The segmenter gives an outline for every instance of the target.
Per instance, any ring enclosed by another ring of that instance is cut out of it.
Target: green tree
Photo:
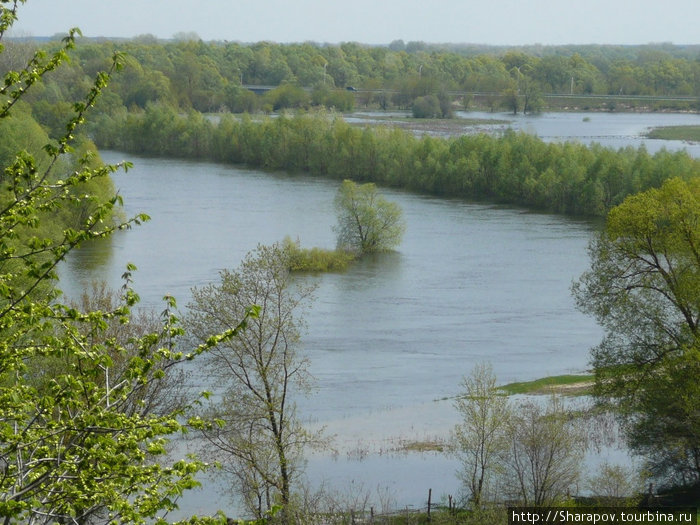
[[[254,113],[260,105],[261,101],[261,97],[260,97],[248,89],[235,85],[228,85],[224,91],[224,103],[229,110],[234,113]]]
[[[541,97],[541,92],[538,85],[533,80],[526,76],[521,84],[521,90],[523,97],[523,113],[537,113],[541,108],[543,104],[543,101]]]
[[[353,92],[343,89],[331,89],[321,84],[315,88],[312,94],[311,102],[315,105],[320,105],[333,110],[341,112],[347,112],[352,111],[354,107],[355,99]]]
[[[632,449],[647,459],[651,473],[659,479],[679,483],[697,483],[700,479],[700,421],[698,414],[700,391],[696,380],[700,370],[700,177],[688,180],[670,179],[658,188],[629,197],[610,211],[605,229],[590,245],[591,267],[573,287],[579,309],[594,316],[605,329],[605,338],[591,353],[596,379],[596,394],[600,403],[617,411]]]
[[[165,459],[167,437],[187,429],[179,411],[143,411],[143,393],[163,376],[164,364],[182,360],[184,356],[175,350],[175,341],[182,332],[173,313],[174,301],[169,299],[159,329],[145,334],[136,334],[128,341],[107,335],[114,323],[128,324],[138,296],[127,286],[121,303],[114,308],[85,311],[59,302],[60,293],[54,286],[57,266],[73,248],[90,239],[102,238],[147,218],[144,214],[114,225],[112,212],[121,202],[114,194],[106,199],[92,192],[96,183],[106,181],[119,166],[95,166],[89,153],[77,160],[74,171],[66,173],[59,171],[88,109],[92,107],[119,63],[117,56],[109,72],[100,73],[83,101],[74,104],[74,113],[58,140],[44,144],[43,160],[38,161],[24,148],[2,167],[0,179],[0,517],[4,524],[77,523],[145,523],[174,508],[181,492],[197,484],[194,475],[206,465],[190,458],[172,462]],[[24,69],[6,72],[0,92],[0,119],[7,119],[28,90],[65,61],[75,42],[76,30],[72,30],[55,53],[36,52]],[[15,19],[20,1],[3,1],[0,7],[0,41]],[[56,213],[74,206],[81,208],[88,202],[91,213],[70,225],[61,224]],[[241,323],[221,336],[215,336],[189,354],[193,356],[241,330]],[[59,232],[46,234],[43,225],[52,221]],[[124,357],[117,367],[117,357]]]
[[[441,115],[441,111],[440,102],[436,95],[431,94],[425,96],[419,97],[414,100],[412,104],[412,114],[414,118],[435,118]]]
[[[450,96],[446,90],[442,89],[442,90],[438,92],[437,97],[440,103],[440,107],[441,113],[442,118],[454,118],[454,113],[452,105],[452,100]]]
[[[506,108],[513,111],[513,114],[516,115],[520,109],[520,98],[519,93],[517,88],[513,87],[510,87],[501,93],[501,104]]]
[[[403,218],[401,208],[395,203],[388,201],[378,193],[375,183],[370,183],[359,185],[352,181],[346,179],[341,185],[336,195],[334,203],[338,216],[338,222],[335,228],[339,248],[362,254],[367,253],[390,250],[399,245],[405,230],[405,222]]]
[[[212,403],[206,411],[206,416],[217,420],[219,425],[203,430],[205,441],[202,453],[221,463],[224,471],[232,477],[234,485],[248,509],[260,518],[277,503],[286,509],[290,504],[293,484],[301,473],[303,448],[320,440],[306,432],[297,417],[292,395],[307,392],[311,379],[308,370],[308,362],[298,350],[303,321],[302,314],[310,299],[313,289],[291,281],[288,247],[276,244],[271,246],[260,246],[246,256],[238,269],[220,272],[220,282],[194,290],[185,324],[197,340],[205,342],[212,332],[234,328],[251,303],[259,306],[259,314],[237,338],[232,338],[213,348],[205,358],[207,377],[223,388],[220,400]]]
[[[305,108],[309,106],[311,99],[310,95],[301,88],[292,84],[283,84],[265,93],[264,98],[264,102],[269,104],[275,111],[286,108]]]
[[[217,111],[221,104],[226,83],[210,58],[197,52],[197,45],[192,42],[179,44],[179,52],[173,59],[174,70],[171,78],[172,86],[182,106],[187,107],[190,103],[197,111]]]
[[[130,314],[129,323],[121,323],[122,319],[115,317],[106,320],[106,325],[97,331],[81,330],[91,345],[103,345],[106,351],[120,349],[118,353],[110,353],[112,382],[116,378],[124,376],[133,359],[139,357],[142,350],[137,343],[147,336],[162,331],[163,319],[155,310],[140,308]],[[126,413],[137,413],[145,416],[149,414],[164,415],[181,412],[187,407],[188,400],[186,378],[183,360],[163,359],[147,371],[146,381],[138,393],[124,407]],[[105,282],[93,282],[91,286],[83,291],[77,301],[71,302],[70,306],[84,313],[100,311],[105,312],[114,312],[124,307],[123,295],[117,290],[109,288]],[[69,361],[62,360],[53,363],[55,370],[70,364]],[[43,362],[40,370],[35,370],[37,376],[47,375]],[[111,340],[117,341],[117,346],[112,346]]]

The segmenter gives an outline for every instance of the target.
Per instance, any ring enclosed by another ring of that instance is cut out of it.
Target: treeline
[[[700,49],[668,45],[501,48],[466,48],[395,42],[386,47],[346,43],[339,45],[253,43],[205,43],[201,41],[159,41],[149,35],[127,41],[86,41],[77,46],[72,64],[47,76],[42,85],[26,97],[36,106],[36,116],[46,125],[58,123],[68,101],[76,99],[96,72],[105,68],[116,50],[128,55],[127,67],[112,83],[101,104],[105,112],[120,107],[144,109],[149,102],[165,102],[183,109],[192,108],[200,112],[272,110],[282,107],[320,104],[343,111],[353,102],[364,106],[409,107],[416,98],[449,91],[507,93],[511,90],[531,93],[534,99],[542,93],[679,96],[700,97]],[[37,43],[23,41],[7,42],[7,50],[0,59],[0,74],[27,60]],[[276,93],[266,100],[241,87],[241,85],[296,86],[292,93]],[[360,89],[354,97],[339,93],[349,87]],[[696,105],[689,101],[683,109],[693,109]],[[466,107],[471,103],[468,98],[461,101]]]
[[[253,167],[307,172],[315,175],[369,182],[434,194],[495,201],[564,213],[601,216],[627,195],[655,186],[670,177],[698,175],[698,163],[682,153],[662,152],[652,156],[644,150],[625,149],[620,151],[570,144],[548,144],[529,136],[511,133],[496,138],[478,135],[444,139],[415,136],[396,129],[358,129],[317,108],[304,116],[261,119],[244,115],[290,108],[330,107],[347,112],[356,101],[385,107],[389,104],[426,110],[426,115],[448,115],[453,107],[445,89],[500,90],[502,100],[511,99],[514,112],[521,103],[536,109],[541,91],[686,94],[700,94],[700,61],[672,46],[608,47],[551,48],[538,54],[497,48],[490,53],[472,54],[422,46],[369,47],[351,43],[338,46],[219,43],[204,43],[200,41],[161,42],[145,37],[131,41],[82,43],[73,50],[71,64],[45,75],[23,99],[32,107],[22,117],[36,120],[51,138],[61,137],[74,104],[88,91],[93,75],[107,66],[114,51],[124,51],[126,65],[102,95],[91,123],[91,137],[100,147],[120,149],[128,152],[246,164]],[[0,73],[26,62],[34,50],[32,43],[11,42],[0,56]],[[241,83],[281,84],[263,97],[242,87]],[[223,110],[223,117],[215,122],[204,117],[202,112]],[[371,92],[352,92],[343,87],[378,88]],[[240,119],[228,114],[226,110],[245,113]]]
[[[652,155],[643,148],[625,148],[617,151],[597,145],[587,146],[571,143],[547,143],[533,136],[507,131],[501,136],[471,135],[449,138],[417,137],[407,131],[386,127],[359,127],[351,125],[338,116],[324,111],[255,120],[246,115],[240,118],[225,114],[217,123],[194,111],[183,116],[170,106],[150,105],[142,112],[97,117],[92,135],[99,146],[139,154],[210,160],[272,170],[287,170],[342,180],[349,179],[444,196],[480,199],[575,215],[602,216],[629,195],[653,187],[672,177],[688,178],[700,175],[700,162],[683,152],[662,151]]]

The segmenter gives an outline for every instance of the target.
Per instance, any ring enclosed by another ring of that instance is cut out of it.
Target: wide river
[[[318,284],[302,345],[318,385],[312,396],[299,400],[300,414],[312,427],[325,426],[327,435],[335,435],[336,454],[311,454],[307,471],[312,486],[325,485],[346,492],[369,492],[375,501],[387,495],[397,507],[422,506],[431,487],[435,499],[458,492],[455,460],[438,454],[396,454],[400,441],[444,438],[457,420],[450,398],[458,392],[460,380],[479,361],[489,361],[501,383],[586,370],[589,350],[603,334],[593,320],[576,311],[569,286],[588,267],[587,245],[597,226],[588,221],[495,206],[440,199],[387,190],[383,193],[402,207],[408,225],[399,251],[365,258],[345,273],[303,277]],[[116,287],[128,261],[137,265],[134,286],[146,307],[161,308],[161,296],[172,293],[185,308],[192,288],[216,281],[219,269],[237,267],[243,256],[257,245],[281,241],[286,235],[300,239],[303,246],[335,247],[333,198],[339,183],[300,175],[273,174],[211,163],[129,157],[135,168],[114,178],[125,203],[126,215],[146,211],[153,220],[129,231],[117,233],[111,241],[88,246],[74,253],[62,269],[62,288],[72,296],[92,280],[103,279]],[[183,498],[184,514],[222,508],[235,515],[236,507],[214,490],[221,483],[205,479],[205,488]],[[569,125],[587,125],[589,134],[601,134],[593,126],[611,115],[593,115],[589,123],[574,115]],[[105,162],[114,163],[126,157],[123,153],[101,152]]]

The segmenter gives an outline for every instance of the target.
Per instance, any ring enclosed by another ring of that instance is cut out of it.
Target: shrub
[[[439,99],[434,95],[426,95],[415,99],[412,106],[412,111],[414,118],[435,118],[441,115],[442,113]]]
[[[288,251],[289,263],[289,269],[293,272],[340,272],[345,271],[350,263],[355,258],[353,254],[342,250],[328,250],[316,247],[308,249],[301,247],[299,241],[293,241],[287,236],[284,241],[284,249]]]

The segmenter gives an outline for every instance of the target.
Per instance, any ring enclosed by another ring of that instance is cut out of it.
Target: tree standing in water
[[[352,181],[346,179],[340,187],[334,201],[338,216],[338,223],[334,229],[337,234],[338,248],[360,254],[391,250],[400,244],[405,228],[405,224],[401,208],[395,203],[388,201],[378,193],[375,183],[370,183],[359,185]]]

